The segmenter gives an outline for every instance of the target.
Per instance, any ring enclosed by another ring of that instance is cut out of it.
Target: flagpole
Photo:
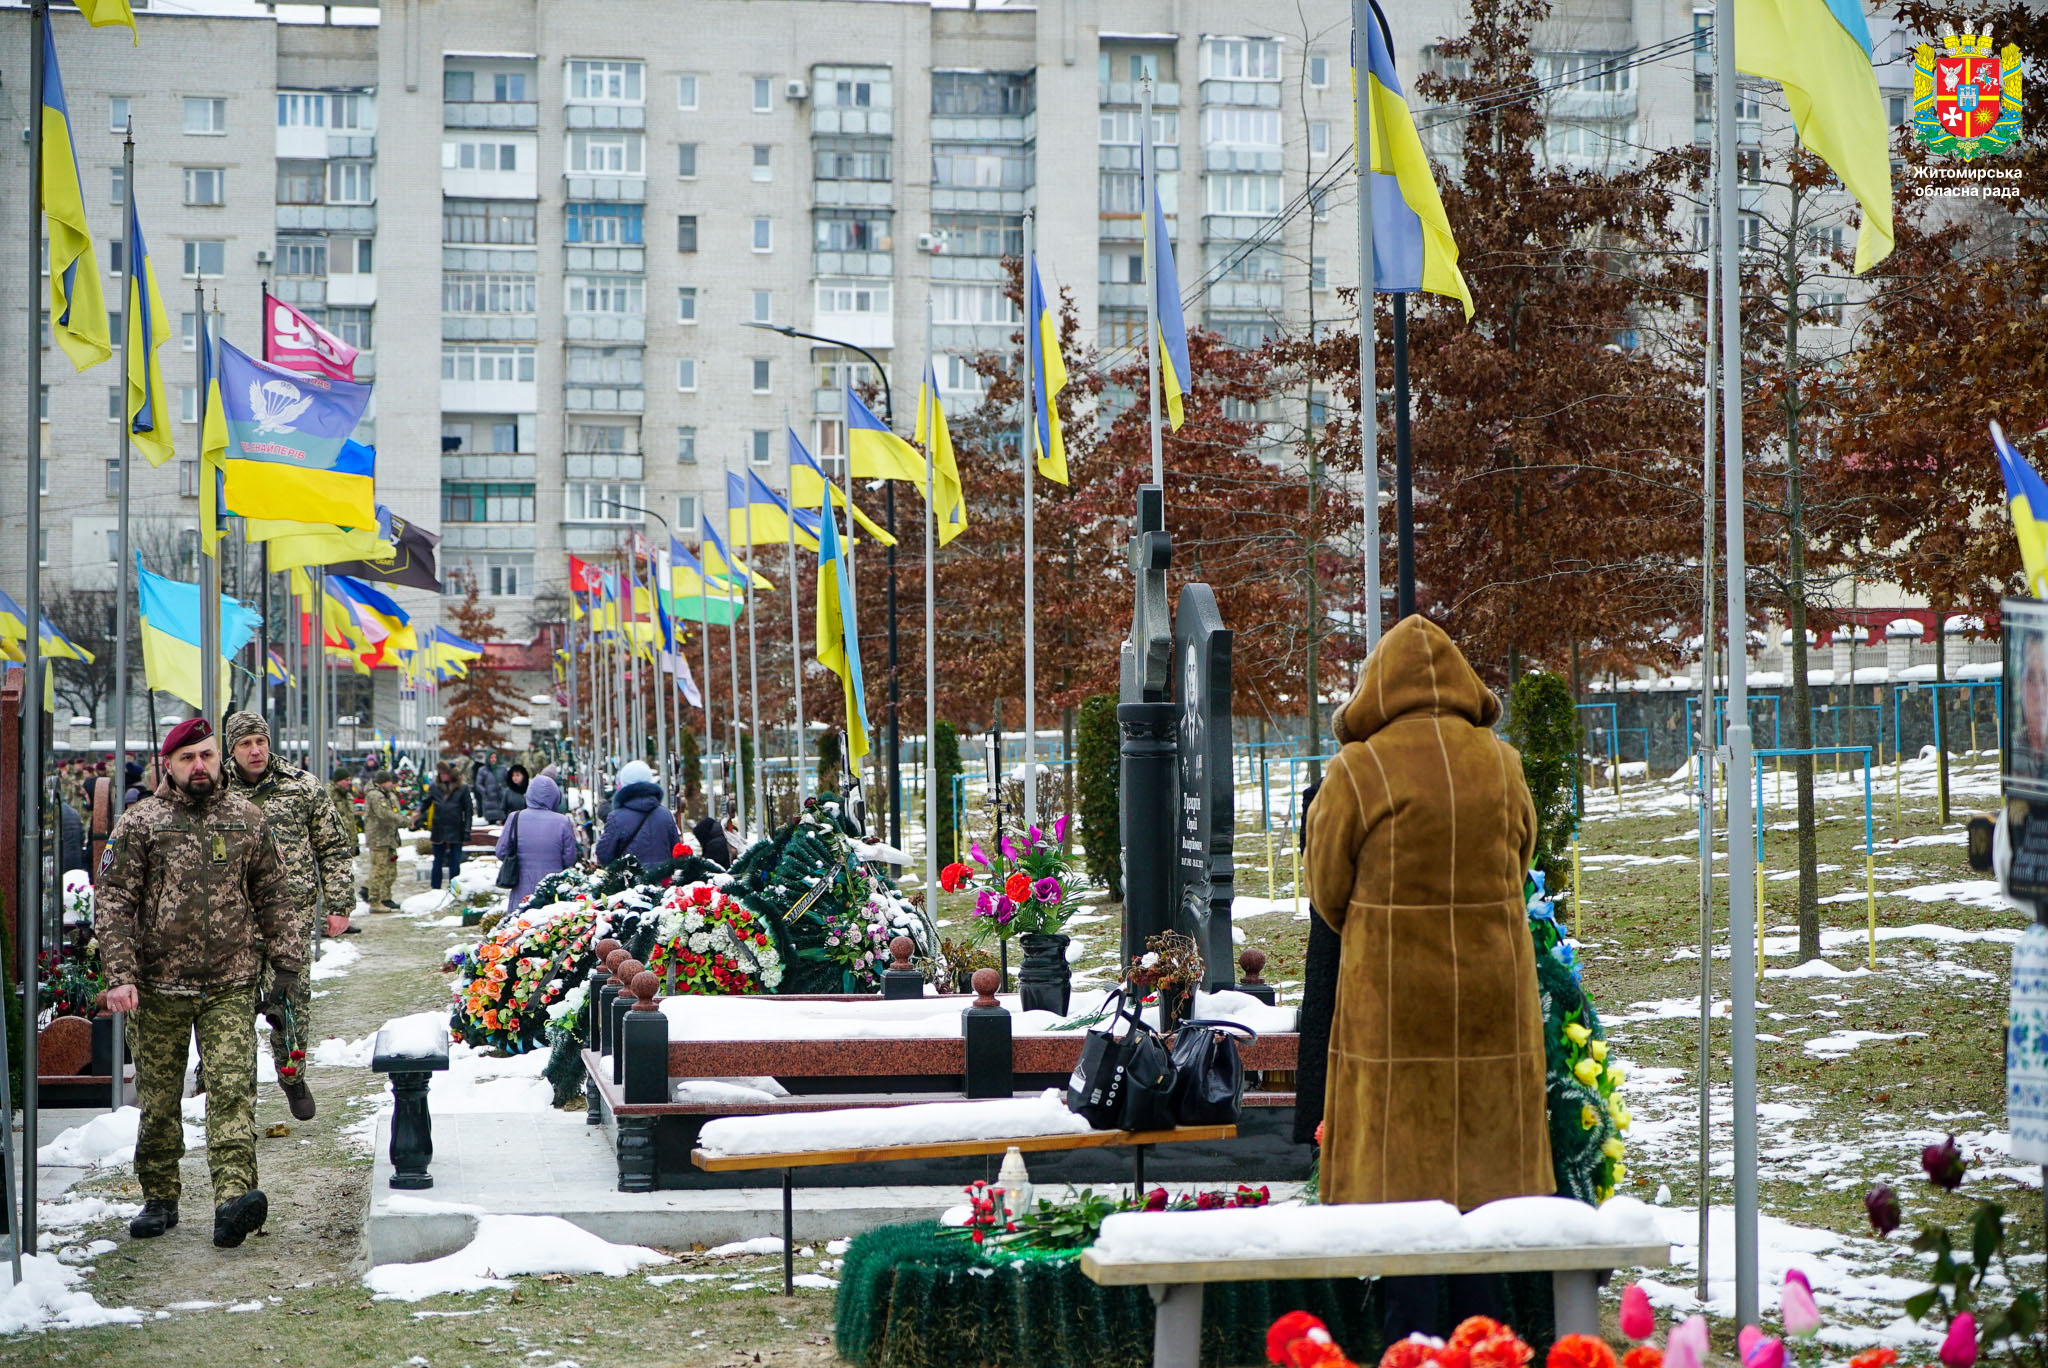
[[[925,441],[924,557],[925,580],[924,609],[925,676],[924,779],[925,908],[927,915],[936,923],[940,886],[938,881],[937,800],[934,786],[936,710],[935,653],[935,556],[934,500],[935,488],[933,446],[937,431],[939,399],[935,369],[932,364],[933,312],[929,288],[926,308],[927,376],[930,381],[929,412],[924,415]]]
[[[759,829],[764,837],[770,832],[770,824],[767,818],[766,795],[763,783],[765,738],[760,722],[757,635],[754,610],[754,574],[751,564],[751,513],[748,513],[750,555],[746,568],[746,613],[748,621],[749,665],[749,699],[751,726],[754,739],[752,772],[753,776],[753,806]]]
[[[1759,1310],[1758,1151],[1756,1071],[1756,908],[1753,895],[1754,827],[1750,782],[1753,760],[1748,701],[1742,428],[1739,221],[1734,142],[1736,134],[1736,47],[1732,5],[1722,4],[1715,21],[1720,281],[1722,418],[1728,652],[1728,894],[1731,961],[1734,1223],[1737,1324],[1755,1323]]]
[[[1407,328],[1407,293],[1393,294],[1393,330],[1396,475],[1397,554],[1396,621],[1415,612],[1414,540]]]
[[[1019,277],[1024,319],[1023,425],[1020,444],[1023,472],[1023,545],[1024,717],[1025,751],[1022,827],[1035,825],[1037,818],[1037,777],[1035,711],[1035,537],[1034,480],[1037,451],[1037,372],[1042,363],[1039,351],[1038,326],[1031,299],[1031,283],[1035,265],[1035,212],[1027,210],[1023,216],[1023,268]]]
[[[201,518],[201,554],[199,560],[201,714],[217,734],[220,724],[219,672],[220,640],[218,542],[212,539],[222,513],[217,496],[218,480],[210,487],[201,490],[201,507],[212,509],[212,527]],[[204,434],[207,400],[205,381],[206,359],[203,352],[197,357],[201,387],[201,430]],[[204,286],[195,279],[195,315],[204,318]],[[215,478],[202,455],[200,475],[203,482]]]
[[[844,459],[843,480],[846,508],[846,535],[840,550],[845,562],[849,603],[842,605],[842,612],[853,612],[858,623],[857,561],[854,551],[855,530],[853,478],[851,472],[851,426],[849,405]],[[846,745],[842,760],[843,767],[855,778],[859,778],[859,765],[850,754],[852,720],[849,716],[845,730]],[[829,488],[821,502],[821,508],[829,512]]]
[[[1153,482],[1164,494],[1163,455],[1160,397],[1160,347],[1155,243],[1164,226],[1150,221],[1156,207],[1163,220],[1163,208],[1157,199],[1152,130],[1154,88],[1149,78],[1141,81],[1141,127],[1140,131],[1142,216],[1144,223],[1142,265],[1146,289],[1146,314],[1149,439]]]
[[[712,766],[716,763],[714,726],[714,679],[710,666],[710,637],[708,615],[708,584],[702,563],[701,549],[706,539],[700,526],[699,600],[700,656],[702,678],[700,682],[701,710],[703,714],[705,742],[702,758],[703,765]],[[707,774],[705,785],[708,803],[712,785]],[[700,511],[700,521],[706,516]]]
[[[1700,723],[1695,745],[1699,766],[1698,841],[1701,961],[1698,1055],[1698,1223],[1697,1296],[1706,1302],[1709,1290],[1709,1263],[1711,1152],[1711,1051],[1712,932],[1715,897],[1713,863],[1715,730],[1713,724],[1716,687],[1714,623],[1716,393],[1718,370],[1718,331],[1715,245],[1719,235],[1711,214],[1703,274],[1705,328],[1703,402],[1703,555]]]
[[[326,691],[327,653],[325,638],[326,569],[323,565],[313,568],[314,601],[317,612],[313,625],[313,660],[310,683],[311,697],[308,724],[307,770],[318,781],[323,773],[328,720]],[[202,644],[202,669],[205,665]]]
[[[580,666],[573,639],[575,616],[574,608],[576,591],[572,577],[571,590],[572,611],[564,622],[563,647],[566,654],[565,668],[568,714],[562,729],[562,736],[567,752],[567,773],[573,776],[576,772],[576,728],[582,721],[579,700],[578,677]]]
[[[807,735],[805,724],[802,677],[803,659],[799,630],[799,598],[794,530],[794,478],[792,461],[789,465],[788,491],[789,503],[786,531],[787,570],[789,585],[790,625],[795,725],[796,794],[800,810],[806,785],[804,772]],[[821,504],[829,503],[829,491],[825,491]],[[786,421],[786,440],[792,435]]]
[[[664,628],[666,616],[659,601],[660,588],[656,583],[656,564],[650,543],[648,575],[652,623],[656,630],[650,643],[650,653],[653,659],[653,679],[650,700],[655,714],[657,766],[667,801],[678,807],[669,750],[666,702],[662,667],[668,644]]]
[[[128,347],[130,299],[124,298],[120,345],[124,400],[119,430],[116,552],[113,558],[116,572],[115,599],[116,612],[114,737],[110,815],[117,822],[124,807],[129,670],[127,650],[131,593],[130,526],[131,442],[132,414],[128,411],[125,385],[131,359]],[[126,121],[123,150],[124,192],[134,219],[134,143],[131,117]],[[130,271],[124,271],[123,280],[133,294],[140,294],[129,281]],[[144,337],[144,365],[148,365],[150,339]],[[115,1079],[115,1095],[121,1096],[120,1078]],[[132,243],[123,243],[132,254]]]
[[[1373,135],[1368,95],[1370,83],[1370,25],[1374,22],[1371,0],[1353,0],[1354,125],[1360,144],[1354,148],[1358,176],[1359,304],[1359,409],[1363,487],[1365,643],[1368,651],[1376,647],[1381,633],[1379,493],[1377,462],[1377,408],[1374,301],[1373,195],[1371,177]],[[1310,700],[1311,731],[1320,724],[1320,700]]]

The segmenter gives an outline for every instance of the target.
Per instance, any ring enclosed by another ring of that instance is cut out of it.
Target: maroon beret
[[[210,738],[214,735],[212,725],[203,717],[194,717],[177,724],[164,738],[160,753],[165,759],[181,749]]]

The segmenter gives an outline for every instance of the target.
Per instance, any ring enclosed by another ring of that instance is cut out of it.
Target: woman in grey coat
[[[575,865],[579,854],[573,822],[561,811],[562,797],[557,783],[544,775],[532,781],[526,792],[527,806],[508,818],[495,849],[501,861],[516,853],[518,860],[518,882],[510,891],[508,910],[517,911],[545,877]]]

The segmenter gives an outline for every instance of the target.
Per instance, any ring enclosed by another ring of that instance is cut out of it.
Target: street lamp
[[[890,844],[902,849],[902,787],[900,771],[900,686],[898,672],[897,553],[893,544],[886,549],[886,611],[888,622],[888,723],[889,741],[888,772]],[[797,329],[793,326],[749,321],[744,326],[774,332],[792,339],[804,339],[857,352],[873,365],[881,378],[886,422],[893,431],[893,399],[886,368],[874,353],[855,343]],[[885,524],[893,540],[896,534],[895,481],[885,481],[884,502]],[[825,511],[829,516],[829,496],[825,496]]]

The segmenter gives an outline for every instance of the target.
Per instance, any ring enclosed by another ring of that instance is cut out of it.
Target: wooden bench
[[[1125,1258],[1099,1244],[1081,1253],[1082,1274],[1102,1286],[1147,1286],[1155,1305],[1154,1368],[1198,1368],[1204,1283],[1479,1273],[1551,1272],[1557,1334],[1600,1333],[1598,1289],[1603,1276],[1617,1268],[1668,1265],[1670,1246],[1662,1242],[1574,1243],[1564,1229],[1555,1244],[1496,1243],[1397,1251],[1380,1248],[1275,1257],[1229,1257],[1198,1239],[1188,1239],[1186,1255]],[[1227,1214],[1233,1219],[1301,1220],[1307,1211],[1359,1211],[1355,1208],[1272,1208]],[[1167,1218],[1185,1222],[1201,1219],[1204,1213],[1177,1213]],[[1194,1227],[1183,1225],[1176,1233],[1195,1234]]]
[[[811,1149],[738,1155],[710,1153],[701,1148],[692,1150],[692,1163],[709,1172],[781,1170],[785,1295],[793,1295],[793,1211],[794,1171],[799,1168],[836,1164],[859,1164],[909,1160],[998,1155],[1013,1147],[1026,1152],[1066,1151],[1091,1148],[1130,1147],[1133,1151],[1134,1185],[1142,1193],[1144,1181],[1144,1155],[1152,1145],[1228,1139],[1236,1135],[1234,1125],[1211,1125],[1148,1131],[1104,1131],[830,1149]]]

